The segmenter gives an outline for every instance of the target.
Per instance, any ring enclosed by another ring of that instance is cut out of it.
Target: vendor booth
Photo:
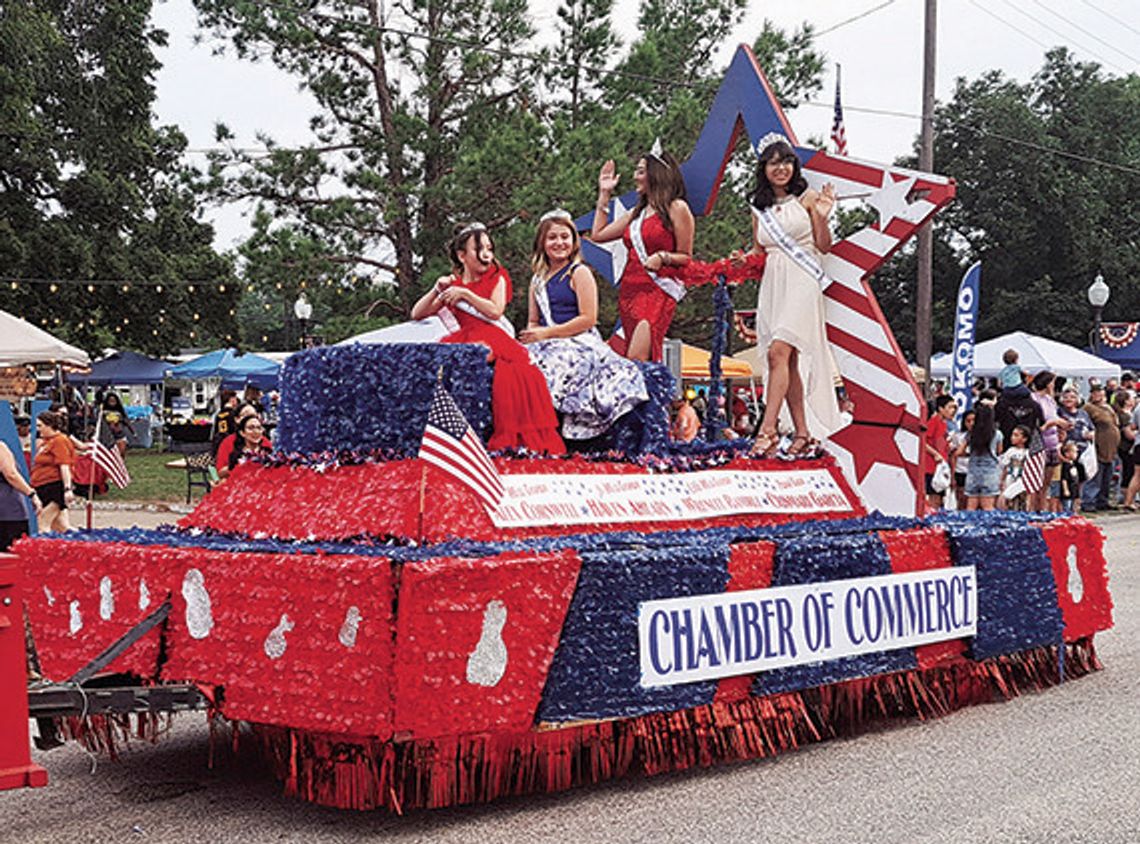
[[[256,386],[264,390],[276,389],[280,370],[280,364],[252,353],[242,353],[233,349],[222,349],[208,353],[167,370],[166,374],[169,379],[191,381],[219,379],[221,387],[227,389],[241,389],[248,385]]]
[[[1002,355],[1008,349],[1016,349],[1019,354],[1018,364],[1023,371],[1031,373],[1047,370],[1071,378],[1105,380],[1109,378],[1120,378],[1122,366],[1061,342],[1018,331],[975,344],[973,373],[975,377],[997,378],[1004,365]],[[951,376],[952,360],[949,352],[933,356],[929,373],[936,379],[947,379]]]
[[[91,364],[89,355],[84,351],[62,341],[45,331],[0,309],[0,367],[46,364],[59,364],[83,369]]]
[[[169,362],[153,358],[131,351],[119,351],[93,363],[89,374],[83,376],[82,383],[88,387],[101,387],[130,388],[130,400],[125,400],[130,424],[128,431],[128,445],[132,447],[150,448],[153,442],[154,415],[153,408],[163,407],[163,387],[165,375],[170,366]]]

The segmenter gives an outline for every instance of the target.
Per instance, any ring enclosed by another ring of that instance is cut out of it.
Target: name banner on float
[[[668,521],[759,513],[814,513],[852,510],[852,505],[832,475],[824,469],[763,472],[745,472],[710,470],[678,474],[621,476],[593,474],[537,475],[501,475],[505,494],[497,508],[489,512],[496,528]]]
[[[964,274],[958,291],[955,321],[950,391],[958,407],[956,418],[960,423],[965,412],[971,408],[973,399],[972,388],[974,361],[975,337],[978,310],[981,266],[981,262],[976,262]]]
[[[642,687],[654,687],[740,675],[976,635],[977,595],[975,568],[971,566],[652,601],[640,603],[638,622]]]

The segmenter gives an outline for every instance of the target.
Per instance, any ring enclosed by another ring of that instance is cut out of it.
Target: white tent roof
[[[1103,381],[1109,378],[1119,378],[1121,374],[1120,366],[1066,344],[1023,332],[1013,332],[975,345],[974,375],[978,377],[996,377],[1004,365],[1001,355],[1011,347],[1019,352],[1018,364],[1022,370],[1031,373],[1046,370],[1071,378],[1097,378]],[[951,373],[951,354],[944,353],[935,356],[931,362],[931,376],[935,378],[949,378]]]
[[[87,368],[91,362],[87,353],[58,339],[45,331],[0,309],[0,366],[11,366],[58,363]]]

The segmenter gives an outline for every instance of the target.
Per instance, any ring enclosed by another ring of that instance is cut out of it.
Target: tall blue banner
[[[960,425],[963,414],[972,406],[973,394],[971,388],[973,378],[975,337],[977,321],[981,266],[980,261],[972,265],[965,273],[960,284],[956,304],[950,391],[958,407],[957,420]]]

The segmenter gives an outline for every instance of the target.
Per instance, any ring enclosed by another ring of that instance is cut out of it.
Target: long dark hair
[[[757,187],[750,199],[751,204],[760,211],[776,203],[775,193],[766,175],[765,165],[774,159],[793,158],[793,175],[787,186],[788,193],[797,197],[803,194],[809,185],[803,175],[800,160],[790,145],[782,140],[769,144],[760,155],[757,172]]]
[[[484,236],[493,252],[494,242],[485,226],[480,223],[461,223],[454,227],[451,241],[448,246],[448,253],[453,269],[461,270],[463,266],[458,254],[463,251],[472,237],[479,237],[480,247]],[[498,261],[492,261],[492,265],[496,265]]]
[[[969,453],[980,455],[989,453],[996,428],[994,408],[994,395],[992,391],[985,391],[980,395],[978,403],[972,408],[976,411],[974,423],[969,436]]]
[[[261,423],[260,418],[256,414],[243,417],[236,426],[234,447],[228,459],[228,467],[232,470],[240,461],[244,455],[246,446],[243,434],[245,429],[252,420],[256,420]]]
[[[638,215],[648,206],[652,207],[666,229],[672,233],[673,227],[670,215],[670,209],[673,201],[679,199],[687,201],[687,194],[679,163],[673,155],[665,151],[658,153],[647,153],[640,158],[646,163],[647,185],[646,193],[639,195],[639,200],[634,209],[634,216]]]

